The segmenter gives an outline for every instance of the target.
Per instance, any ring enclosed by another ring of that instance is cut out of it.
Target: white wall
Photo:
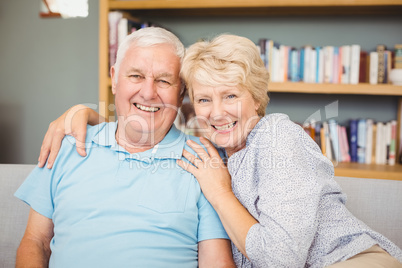
[[[81,19],[39,18],[40,0],[2,0],[0,4],[0,71],[0,163],[36,163],[42,139],[49,123],[60,115],[69,107],[74,104],[83,102],[98,103],[98,0],[90,0],[89,14],[88,18]]]

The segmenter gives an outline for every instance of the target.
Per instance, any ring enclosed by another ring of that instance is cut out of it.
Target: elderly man
[[[85,158],[80,157],[76,150],[75,140],[70,137],[64,139],[58,156],[51,169],[36,168],[14,195],[31,205],[31,209],[26,230],[17,253],[17,267],[137,267],[227,267],[234,266],[231,254],[230,243],[216,213],[203,195],[195,178],[176,165],[176,159],[180,159],[187,139],[199,140],[185,135],[172,126],[182,99],[183,89],[179,75],[181,58],[184,54],[184,47],[175,35],[160,28],[145,28],[128,36],[119,48],[116,64],[111,68],[112,88],[119,123],[104,123],[88,128],[86,143],[89,147]]]

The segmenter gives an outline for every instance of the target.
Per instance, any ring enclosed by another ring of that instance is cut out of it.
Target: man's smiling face
[[[114,68],[111,69],[112,86],[112,90],[115,97],[116,113],[119,121],[119,130],[122,125],[126,134],[134,141],[148,140],[151,139],[158,142],[166,135],[173,123],[177,114],[178,108],[181,104],[180,90],[181,86],[179,74],[180,68],[180,59],[175,53],[173,46],[166,44],[160,44],[148,47],[139,47],[134,44],[127,51],[123,60],[122,60],[118,74],[116,74]],[[114,77],[118,75],[117,83]]]

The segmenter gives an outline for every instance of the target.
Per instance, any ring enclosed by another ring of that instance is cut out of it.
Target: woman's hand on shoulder
[[[51,122],[43,140],[38,161],[38,167],[44,167],[47,159],[47,168],[52,168],[53,164],[60,149],[63,138],[67,135],[73,136],[76,140],[76,148],[78,153],[82,156],[86,156],[85,147],[85,140],[87,127],[87,123],[93,125],[106,121],[105,118],[102,117],[93,110],[84,105],[75,105],[69,109],[62,115],[54,121]]]
[[[186,150],[183,150],[183,157],[187,159],[190,163],[180,160],[177,161],[178,165],[194,175],[198,181],[205,196],[212,205],[214,206],[219,203],[218,199],[228,193],[232,193],[231,182],[231,178],[227,168],[213,144],[205,138],[200,138],[200,140],[207,149],[207,151],[200,145],[193,141],[190,140],[186,143],[197,153],[198,157],[195,156]]]

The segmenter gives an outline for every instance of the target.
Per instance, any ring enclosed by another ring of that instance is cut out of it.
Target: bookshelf
[[[108,106],[113,103],[113,96],[110,89],[111,82],[109,77],[108,56],[108,12],[115,10],[128,11],[131,15],[140,17],[177,16],[190,18],[194,16],[267,16],[300,15],[304,16],[313,15],[372,15],[376,16],[387,15],[402,15],[402,0],[308,0],[304,1],[294,0],[250,0],[246,1],[238,0],[197,0],[192,1],[184,0],[136,0],[132,1],[122,0],[100,0],[99,29],[99,113],[108,118],[112,115]],[[386,84],[375,85],[367,84],[350,85],[340,84],[313,84],[298,82],[287,82],[283,83],[270,83],[269,92],[314,94],[329,94],[393,96],[401,102],[402,98],[402,86],[397,86]],[[340,176],[402,180],[402,166],[371,165],[352,163],[338,163],[335,168],[335,175]],[[399,127],[402,119],[398,118]],[[400,115],[401,106],[398,111]]]

